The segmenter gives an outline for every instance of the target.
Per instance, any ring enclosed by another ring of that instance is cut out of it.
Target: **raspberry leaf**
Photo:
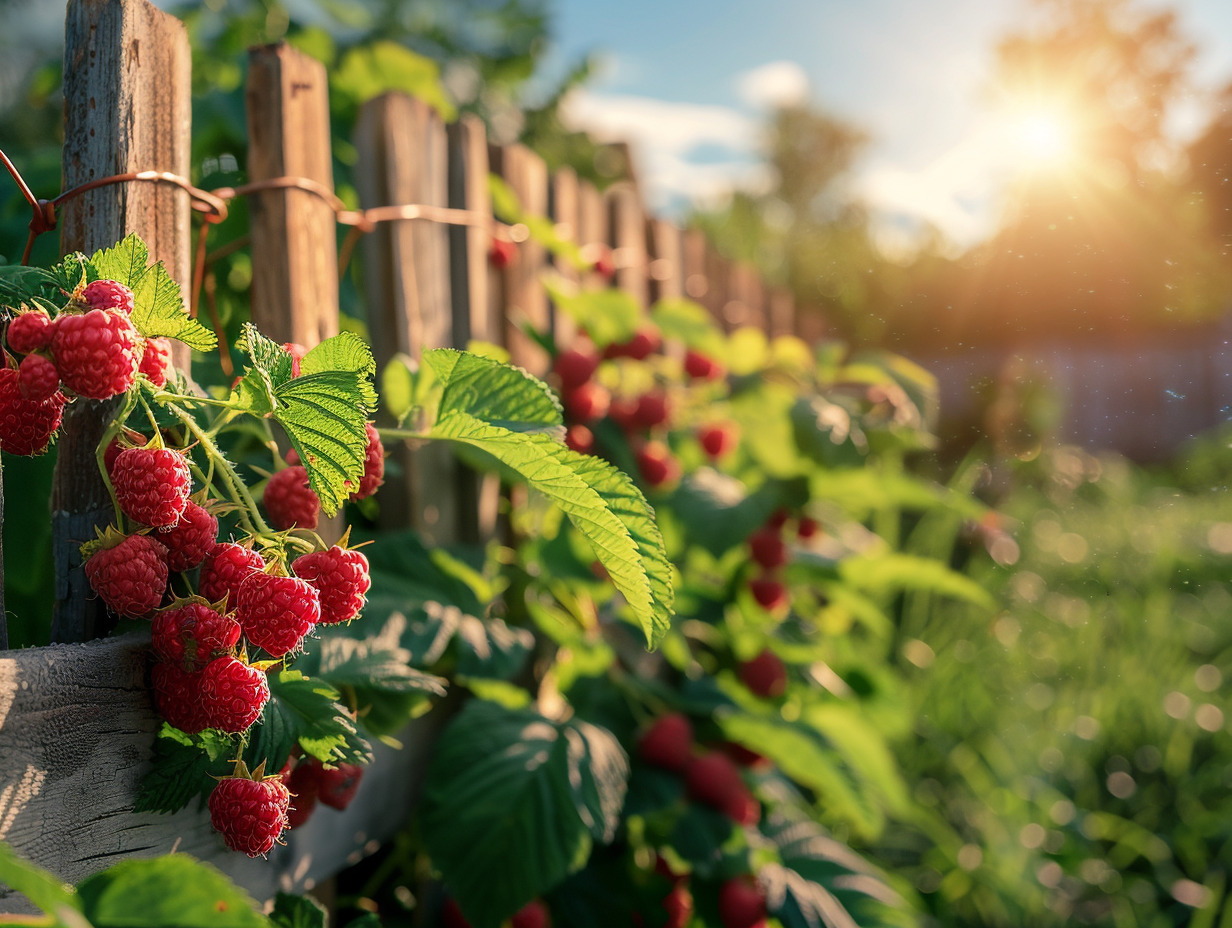
[[[442,389],[437,410],[438,419],[457,413],[465,413],[510,431],[547,431],[562,424],[562,409],[552,390],[522,369],[471,353],[452,349],[434,349],[424,352],[424,362],[431,367]]]
[[[133,324],[145,337],[167,336],[177,339],[199,351],[210,351],[217,346],[217,338],[213,332],[188,315],[179,284],[169,274],[162,262],[151,265],[148,247],[134,232],[112,247],[98,251],[89,259],[91,279],[108,279],[115,280],[131,289],[134,295]]]
[[[84,914],[91,924],[98,926],[179,926],[208,925],[212,928],[262,928],[269,924],[249,895],[216,869],[184,854],[172,854],[151,859],[132,859],[123,861],[84,880],[78,887],[78,894]]]
[[[367,443],[365,394],[359,385],[362,381],[354,372],[324,371],[298,377],[276,388],[274,417],[283,427],[307,471],[310,486],[317,495],[326,514],[334,515],[357,485],[363,474]]]
[[[586,865],[594,840],[608,842],[614,837],[627,786],[629,763],[617,740],[608,731],[577,719],[559,723],[528,710],[513,710],[476,699],[463,708],[439,739],[426,778],[421,817],[423,841],[469,921],[477,928],[493,928],[527,902]]]
[[[377,396],[373,383],[376,367],[375,360],[369,347],[359,336],[350,332],[343,332],[322,342],[310,350],[300,361],[300,375],[305,376],[326,372],[347,372],[357,375],[356,387],[362,395],[365,407],[370,411],[376,408]]]
[[[279,892],[276,896],[273,909],[269,916],[271,923],[278,928],[328,928],[328,913],[320,903],[310,897]]]
[[[153,765],[140,784],[134,807],[135,812],[175,813],[197,798],[204,800],[216,783],[215,777],[228,775],[230,768],[227,758],[233,754],[234,746],[230,738],[208,731],[195,738],[164,724],[162,731],[154,743]]]
[[[298,743],[306,753],[323,761],[341,761],[366,765],[371,759],[371,748],[367,741],[358,735],[355,725],[345,709],[338,702],[340,695],[334,688],[320,680],[307,678],[299,671],[292,670],[269,676],[271,697],[265,708],[261,723],[254,728],[254,737],[246,754],[255,764],[265,759],[268,769],[275,770],[281,767],[294,744]]]
[[[23,894],[36,906],[50,916],[53,924],[79,928],[84,925],[89,928],[80,915],[81,903],[71,886],[64,883],[52,874],[19,858],[7,843],[0,842],[0,882],[6,889]]]

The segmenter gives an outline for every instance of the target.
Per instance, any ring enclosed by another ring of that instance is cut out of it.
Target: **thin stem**
[[[187,395],[161,390],[153,394],[153,399],[161,404],[172,403],[207,405],[221,407],[234,411],[235,407],[231,402],[193,395]]]
[[[110,443],[120,432],[136,404],[138,396],[135,391],[129,391],[125,396],[124,402],[105,430],[96,449],[96,463],[111,500],[116,517],[117,529],[122,532],[125,530],[124,520],[105,461],[107,449]]]

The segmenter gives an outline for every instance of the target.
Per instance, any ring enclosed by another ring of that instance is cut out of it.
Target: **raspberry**
[[[151,642],[155,654],[162,660],[174,663],[186,670],[199,670],[215,658],[233,653],[241,633],[240,624],[231,616],[221,614],[202,600],[189,600],[157,612],[152,625]]]
[[[117,456],[111,472],[111,477],[117,501],[125,515],[137,522],[154,527],[168,528],[177,524],[186,509],[193,482],[185,454],[170,449],[147,447],[123,449]]]
[[[726,880],[720,888],[718,900],[720,916],[724,928],[752,928],[765,920],[767,915],[764,895],[749,876]]]
[[[652,487],[658,487],[674,483],[680,478],[681,468],[679,463],[663,443],[656,441],[649,441],[636,453],[636,462],[644,482]]]
[[[605,279],[609,279],[615,274],[616,268],[613,255],[612,250],[606,246],[602,246],[598,255],[592,263],[592,271]]]
[[[134,294],[128,287],[113,280],[101,279],[92,282],[84,287],[80,294],[80,300],[91,309],[104,310],[121,310],[130,316],[134,308]]]
[[[805,540],[810,539],[816,535],[820,527],[819,523],[811,517],[803,515],[799,517],[797,527],[797,535],[800,539]]]
[[[145,375],[155,387],[162,387],[166,385],[168,371],[171,365],[171,349],[170,342],[165,338],[157,337],[146,340],[139,364],[138,372]]]
[[[789,517],[789,513],[786,509],[779,507],[766,519],[765,528],[776,530],[781,530],[785,525]]]
[[[553,370],[559,379],[563,389],[568,390],[579,386],[590,379],[598,367],[599,357],[588,345],[582,344],[557,354],[553,362]]]
[[[223,655],[209,662],[200,672],[200,687],[203,716],[207,727],[231,733],[246,732],[259,718],[270,696],[268,681],[264,672],[231,655]]]
[[[236,593],[241,583],[254,571],[262,571],[266,565],[262,557],[256,550],[231,542],[220,542],[213,546],[202,565],[198,586],[198,593],[211,602],[228,601],[229,608],[233,609],[236,601]]]
[[[762,608],[772,612],[780,610],[788,605],[789,599],[786,588],[782,582],[772,577],[762,576],[751,580],[749,585],[754,598]]]
[[[111,609],[120,615],[140,617],[155,609],[161,601],[168,579],[166,548],[148,535],[136,534],[124,536],[110,528],[103,539],[83,546],[83,554],[90,549],[94,550],[86,556],[84,571],[91,586]]]
[[[575,424],[568,427],[565,434],[565,444],[569,449],[582,454],[593,454],[595,449],[595,438],[592,431],[585,425]]]
[[[653,724],[638,740],[638,753],[641,759],[653,765],[682,773],[688,765],[691,758],[693,735],[692,727],[689,721],[684,715],[677,713],[669,713],[657,719]]]
[[[168,548],[168,566],[171,571],[178,572],[190,570],[202,563],[215,545],[218,531],[218,520],[214,515],[193,501],[189,500],[180,519],[175,525],[159,534],[159,540]]]
[[[683,882],[678,882],[662,901],[662,906],[667,914],[667,919],[664,923],[664,928],[685,928],[693,914],[693,899],[687,885]]]
[[[748,539],[752,560],[764,568],[771,569],[782,566],[788,562],[788,550],[777,530],[767,528],[763,528],[754,532]]]
[[[488,253],[488,261],[494,268],[503,269],[511,266],[517,254],[517,247],[515,243],[506,239],[493,237]]]
[[[61,423],[65,398],[59,391],[41,402],[30,401],[22,395],[19,384],[19,373],[15,368],[1,367],[0,372],[0,451],[19,456],[37,456],[45,452]]]
[[[616,397],[609,403],[608,415],[627,433],[632,433],[638,430],[637,414],[639,405],[636,397]]]
[[[379,434],[372,423],[365,423],[368,440],[365,453],[364,472],[360,480],[358,489],[351,494],[350,499],[357,500],[369,497],[383,484],[384,466],[384,451]]]
[[[293,378],[300,376],[300,363],[303,357],[308,353],[309,349],[303,345],[298,343],[288,342],[281,346],[291,355],[292,373]]]
[[[201,699],[201,671],[188,671],[177,663],[161,662],[154,665],[151,672],[155,705],[161,717],[169,724],[189,734],[197,733],[208,727]]]
[[[314,811],[318,801],[317,781],[311,763],[303,762],[288,771],[284,769],[282,777],[292,795],[291,804],[288,815],[288,828],[296,829],[305,823]],[[292,758],[288,763],[288,767],[295,763]]]
[[[319,760],[311,759],[305,765],[310,771],[315,782],[317,795],[320,802],[337,810],[345,810],[356,794],[364,772],[362,766],[346,763],[337,763],[331,768],[325,767]]]
[[[362,552],[336,545],[325,551],[302,555],[293,562],[293,570],[298,577],[309,582],[317,591],[320,604],[320,624],[334,624],[348,622],[357,617],[365,604],[365,595],[371,586],[368,560]]]
[[[691,798],[721,811],[740,824],[751,824],[757,821],[761,810],[749,792],[735,763],[722,753],[709,753],[691,760],[685,771],[686,788]]]
[[[655,391],[643,394],[638,398],[636,410],[634,414],[634,421],[640,428],[649,429],[667,422],[670,414],[670,410],[667,398],[662,392]]]
[[[610,395],[606,388],[593,381],[588,381],[573,389],[565,391],[562,397],[565,410],[573,421],[585,423],[602,418],[608,411]]]
[[[659,350],[662,343],[661,336],[657,328],[651,326],[637,331],[629,342],[625,346],[624,350],[626,356],[636,360],[644,360],[651,354]]]
[[[305,580],[294,577],[282,577],[253,572],[240,584],[236,597],[235,611],[246,638],[253,644],[264,649],[271,657],[278,658],[299,647],[304,637],[320,619],[320,605],[316,589]]]
[[[59,315],[54,322],[49,349],[64,385],[83,397],[102,399],[125,392],[133,383],[139,363],[141,337],[127,316],[120,312],[94,309],[87,312]]]
[[[705,453],[713,460],[717,460],[733,450],[738,440],[738,435],[735,425],[730,423],[720,423],[702,427],[698,432],[698,439]]]
[[[510,917],[510,928],[549,928],[551,921],[547,906],[540,900],[536,899],[529,902]]]
[[[685,353],[684,366],[685,373],[692,379],[713,380],[723,377],[724,372],[723,366],[716,360],[702,353],[689,349]]]
[[[51,337],[52,321],[48,314],[40,309],[19,314],[10,322],[7,331],[7,341],[11,350],[23,354],[33,352],[47,347]]]
[[[21,362],[18,369],[18,386],[23,397],[32,402],[42,402],[52,397],[59,390],[60,382],[59,374],[54,364],[45,356],[38,354],[29,354]]]
[[[295,465],[276,472],[268,481],[262,497],[274,528],[285,530],[295,527],[311,530],[317,528],[320,509],[320,500],[309,485],[306,469],[301,465]]]
[[[785,693],[788,681],[786,668],[782,660],[770,650],[764,648],[755,658],[739,663],[739,676],[750,691],[762,697],[777,698]]]
[[[251,775],[240,761],[234,776],[221,779],[210,794],[208,805],[212,827],[219,831],[228,847],[254,857],[267,853],[275,844],[288,824],[288,812],[292,794],[278,776],[263,777],[261,767]]]

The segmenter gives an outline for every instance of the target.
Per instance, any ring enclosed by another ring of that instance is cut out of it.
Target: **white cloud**
[[[751,107],[766,109],[772,109],[799,104],[807,100],[810,93],[810,84],[806,71],[794,61],[779,60],[739,73],[735,79],[735,89],[740,99]]]

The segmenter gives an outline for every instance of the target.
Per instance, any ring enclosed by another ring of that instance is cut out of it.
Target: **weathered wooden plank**
[[[556,233],[563,240],[577,243],[578,195],[578,177],[571,168],[561,168],[551,176],[549,190],[549,216],[553,221]],[[557,344],[567,346],[573,342],[578,331],[574,318],[553,304],[550,315],[553,335]],[[582,274],[574,263],[565,256],[552,259],[554,270],[564,280],[576,286]]]
[[[684,280],[684,295],[706,307],[710,292],[710,281],[707,275],[706,258],[708,247],[708,242],[703,232],[695,227],[682,231],[681,242],[681,256]]]
[[[418,361],[426,348],[466,346],[456,343],[448,252],[448,227],[440,223],[410,219],[381,223],[364,241],[364,273],[371,336],[379,370],[398,352]],[[426,102],[393,92],[368,102],[362,109],[356,135],[359,158],[359,191],[363,207],[409,204],[447,207],[449,198],[448,147],[445,126],[438,113]],[[412,525],[432,544],[454,544],[459,538],[460,503],[456,491],[457,464],[448,446],[437,442],[414,450],[404,445],[395,452],[403,475],[388,482],[381,498],[381,527],[391,529]]]
[[[760,277],[755,270],[748,262],[731,262],[728,267],[728,297],[723,308],[724,323],[730,329],[746,326],[765,330],[766,322],[763,304],[764,297]]]
[[[595,289],[609,286],[612,282],[593,269],[594,262],[599,258],[601,253],[606,253],[611,249],[607,244],[608,222],[606,204],[602,193],[589,181],[579,181],[577,195],[576,240],[581,249],[583,259],[591,263],[592,270],[581,275],[580,284],[584,289]]]
[[[650,283],[650,298],[652,302],[684,296],[684,268],[682,256],[681,230],[668,221],[651,217],[647,223],[647,234],[649,263],[648,272]]]
[[[786,287],[772,287],[769,292],[767,299],[768,334],[773,337],[793,335],[795,331],[795,316],[796,312],[794,296]]]
[[[164,170],[185,176],[189,173],[190,87],[188,38],[182,23],[143,0],[73,0],[67,6],[64,68],[65,136],[63,171],[65,189],[96,179],[139,170]],[[53,554],[56,580],[52,640],[79,641],[104,635],[113,625],[101,603],[91,595],[80,566],[79,545],[112,520],[111,502],[95,463],[95,448],[118,402],[79,400],[65,410],[52,493]],[[90,253],[136,231],[148,243],[152,253],[186,289],[190,281],[190,202],[186,192],[167,184],[129,183],[99,187],[65,202],[60,220],[62,250]],[[186,366],[188,354],[182,345],[174,352],[177,365]]]
[[[249,196],[253,269],[251,312],[253,323],[266,335],[278,342],[295,342],[310,348],[338,332],[338,284],[335,210],[325,198],[307,190],[290,188],[259,191]],[[327,78],[323,64],[284,43],[250,49],[246,97],[249,140],[248,170],[250,183],[283,176],[305,177],[333,194]]]
[[[717,323],[729,332],[732,327],[726,315],[726,308],[730,298],[730,263],[711,243],[707,242],[704,259],[704,273],[708,282],[706,294],[702,301]]]
[[[649,305],[649,285],[645,212],[636,188],[630,183],[622,182],[613,185],[605,193],[609,214],[608,241],[612,248],[615,267],[614,285],[633,296],[641,306]]]
[[[305,826],[288,835],[287,847],[276,847],[267,860],[253,860],[227,849],[210,826],[207,813],[192,806],[171,815],[132,812],[138,785],[149,768],[153,744],[161,724],[153,709],[147,680],[148,634],[10,652],[0,659],[0,838],[21,856],[73,883],[121,860],[181,851],[213,864],[264,902],[277,891],[304,891],[375,850],[377,844],[395,834],[412,807],[431,743],[449,715],[439,706],[400,733],[401,752],[376,743],[374,764],[367,770],[354,802],[345,812],[319,808]],[[33,908],[22,896],[0,892],[0,912],[30,912]]]
[[[528,324],[541,331],[546,330],[550,324],[547,294],[539,278],[547,263],[547,252],[543,245],[529,239],[519,244],[515,259],[505,273],[505,344],[510,352],[512,362],[537,375],[546,374],[548,367],[547,355],[539,345],[522,332],[522,326]],[[544,217],[548,215],[548,177],[546,165],[541,158],[520,144],[490,146],[489,153],[493,171],[506,181],[518,197],[524,212],[529,216]]]

